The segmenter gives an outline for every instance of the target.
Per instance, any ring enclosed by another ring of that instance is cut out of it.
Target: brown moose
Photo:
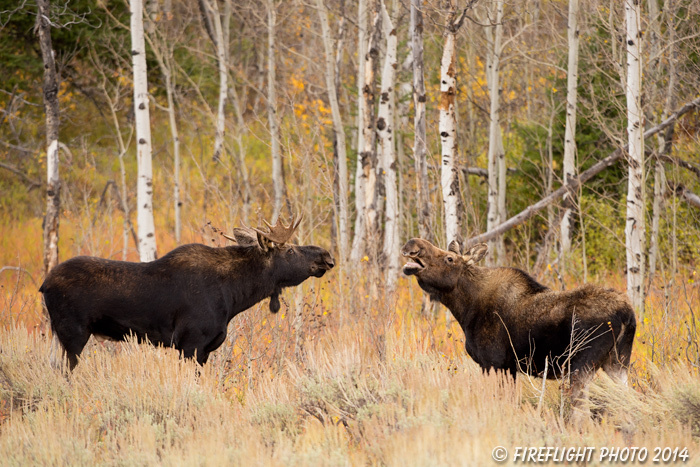
[[[462,255],[458,242],[451,242],[447,252],[422,239],[410,239],[402,249],[402,255],[409,259],[402,269],[406,275],[415,276],[421,288],[450,310],[465,333],[467,353],[485,370],[493,369],[509,372],[514,378],[518,371],[531,375],[542,377],[547,366],[547,378],[552,379],[570,375],[572,403],[584,411],[588,410],[586,386],[597,369],[602,368],[615,379],[625,382],[636,328],[635,314],[625,294],[612,289],[588,284],[570,291],[552,291],[519,269],[503,267],[489,268],[476,265],[488,252],[487,244],[477,244]]]
[[[234,316],[270,296],[270,311],[274,313],[280,309],[279,295],[282,289],[300,284],[311,276],[321,277],[335,265],[329,251],[316,246],[300,246],[287,244],[298,225],[293,219],[288,227],[281,225],[269,226],[266,231],[255,229],[234,229],[234,237],[228,237],[238,245],[216,248],[194,244],[180,246],[159,259],[146,263],[136,263],[81,256],[62,262],[50,272],[41,287],[54,335],[53,364],[59,364],[59,354],[67,355],[71,370],[77,365],[79,356],[91,335],[120,341],[132,333],[139,341],[147,339],[152,343],[178,349],[185,358],[195,357],[200,364],[205,364],[210,353],[223,343],[227,334],[227,325]]]

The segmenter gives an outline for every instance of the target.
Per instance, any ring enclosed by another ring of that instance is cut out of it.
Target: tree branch
[[[487,169],[480,168],[476,167],[461,167],[462,172],[467,175],[471,175],[478,176],[484,178],[488,178],[488,173]],[[507,173],[516,173],[518,169],[512,168],[507,168]]]
[[[3,168],[17,175],[28,185],[28,189],[30,190],[41,187],[42,183],[33,179],[26,175],[26,174],[16,167],[6,163],[0,162],[0,168]]]
[[[685,201],[689,204],[696,208],[700,209],[700,196],[693,193],[688,190],[682,185],[677,185],[673,190],[676,196],[677,196]]]
[[[213,44],[215,49],[217,48],[217,41],[212,22],[209,9],[210,7],[206,4],[206,0],[198,0],[198,4],[200,11],[201,17],[205,31]]]
[[[470,246],[479,242],[484,242],[492,239],[500,235],[531,218],[536,213],[564,195],[568,189],[576,190],[583,184],[619,160],[626,152],[629,146],[625,145],[580,174],[578,178],[572,179],[570,185],[561,187],[536,203],[527,207],[526,209],[489,231],[466,240],[466,246]],[[686,104],[661,123],[645,132],[643,137],[647,138],[674,124],[683,115],[695,109],[700,107],[700,97]],[[684,198],[693,205],[694,199],[692,193],[684,191]]]
[[[697,166],[685,160],[665,154],[659,154],[655,155],[658,159],[664,162],[668,162],[691,171],[698,177],[700,177],[700,167]]]

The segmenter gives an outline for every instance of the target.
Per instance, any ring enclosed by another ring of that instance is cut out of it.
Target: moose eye
[[[293,255],[294,253],[294,249],[290,248],[287,252],[287,255]]]
[[[454,258],[450,256],[449,256],[445,258],[448,263],[452,263],[454,262]]]

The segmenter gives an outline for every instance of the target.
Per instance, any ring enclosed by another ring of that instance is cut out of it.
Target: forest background
[[[641,129],[651,130],[684,108],[683,115],[645,141],[641,154],[642,297],[630,392],[602,379],[594,391],[601,415],[581,432],[570,428],[564,388],[521,377],[515,384],[481,373],[465,354],[463,333],[447,313],[426,303],[416,284],[400,277],[398,248],[411,237],[424,235],[443,248],[452,237],[467,243],[523,211],[534,215],[490,239],[490,264],[520,267],[554,289],[567,289],[588,281],[628,287],[627,199],[632,157],[627,157],[629,73],[625,2],[582,1],[577,14],[578,79],[574,138],[566,138],[572,43],[570,2],[553,0],[453,2],[366,1],[282,2],[152,0],[144,3],[144,20],[153,170],[152,207],[157,255],[188,242],[226,243],[211,231],[304,214],[296,241],[330,248],[340,266],[324,278],[287,292],[278,316],[259,305],[233,320],[226,343],[197,380],[191,365],[167,350],[93,343],[70,381],[48,368],[39,286],[46,271],[44,236],[50,155],[44,99],[45,59],[39,40],[41,26],[49,26],[56,70],[60,187],[58,260],[81,254],[137,261],[143,252],[137,220],[137,141],[129,4],[122,1],[0,2],[0,285],[2,292],[0,347],[0,450],[13,462],[76,463],[183,463],[202,456],[211,463],[454,464],[490,462],[494,446],[555,444],[688,447],[696,463],[700,412],[697,262],[700,256],[699,177],[700,2],[693,0],[650,1],[639,4]],[[566,171],[574,177],[619,151],[623,157],[539,211],[525,211],[560,188]],[[574,144],[574,168],[566,168],[567,139]],[[414,119],[425,108],[425,137]],[[562,218],[572,219],[563,247]],[[47,6],[44,23],[36,21],[40,6]],[[424,99],[417,78],[424,72]]]

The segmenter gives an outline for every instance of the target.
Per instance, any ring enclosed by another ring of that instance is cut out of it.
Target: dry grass
[[[699,287],[687,276],[653,289],[648,313],[639,326],[630,388],[622,388],[600,374],[591,392],[596,417],[578,428],[567,422],[570,409],[557,383],[547,383],[542,395],[541,380],[519,377],[515,383],[496,374],[485,374],[465,355],[462,330],[440,310],[434,315],[420,314],[422,294],[412,281],[402,281],[396,296],[384,297],[369,266],[360,280],[341,284],[339,271],[284,293],[281,313],[272,316],[264,303],[235,318],[230,327],[228,340],[199,372],[194,363],[180,360],[173,350],[135,344],[89,344],[77,369],[68,379],[48,365],[49,342],[32,327],[40,313],[40,301],[30,275],[38,278],[37,265],[26,274],[6,270],[0,278],[2,288],[0,353],[0,464],[14,465],[493,465],[491,450],[500,444],[512,451],[516,446],[604,446],[689,447],[691,465],[700,465],[700,391],[695,310],[700,302]]]

